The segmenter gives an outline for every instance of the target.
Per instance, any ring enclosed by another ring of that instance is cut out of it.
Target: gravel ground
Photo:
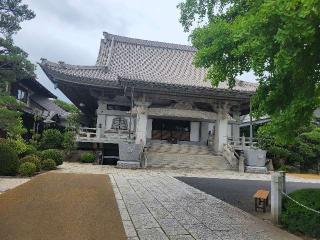
[[[73,239],[82,240],[105,240],[126,239],[125,234],[110,180],[107,176],[103,175],[85,174],[67,174],[47,173],[35,177],[30,181],[14,189],[8,191],[0,195],[0,240],[69,240]]]

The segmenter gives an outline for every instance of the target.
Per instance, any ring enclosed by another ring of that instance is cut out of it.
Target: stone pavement
[[[125,230],[129,240],[190,240],[188,239],[209,240],[213,239],[240,240],[280,239],[282,240],[289,239],[293,240],[298,238],[292,235],[258,219],[218,199],[179,181],[173,177],[155,173],[151,174],[127,174],[117,173],[110,176]]]

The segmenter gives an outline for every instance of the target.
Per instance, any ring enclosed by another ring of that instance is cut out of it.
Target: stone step
[[[206,146],[201,145],[181,144],[153,144],[149,147],[148,152],[163,153],[183,154],[193,154],[204,155],[213,154],[213,151],[209,148]]]
[[[215,156],[210,154],[204,155],[198,156],[200,155],[184,154],[160,153],[154,153],[147,152],[147,162],[148,166],[154,167],[171,168],[197,169],[216,170],[229,170],[230,166],[222,156]]]

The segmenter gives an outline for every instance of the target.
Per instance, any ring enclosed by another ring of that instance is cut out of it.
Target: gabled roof
[[[62,62],[56,63],[43,59],[40,65],[52,81],[62,81],[99,86],[119,86],[119,79],[158,84],[163,84],[166,86],[177,86],[199,88],[212,89],[211,83],[205,80],[207,70],[203,68],[197,68],[192,64],[196,49],[191,46],[136,39],[110,34],[105,32],[104,37],[101,41],[99,54],[95,66],[88,66],[70,65]],[[256,90],[257,84],[242,81],[237,81],[233,91],[237,91],[252,92]],[[219,85],[217,89],[228,89],[227,83],[224,82]]]
[[[21,83],[22,84],[38,94],[40,94],[49,98],[57,98],[56,96],[40,83],[40,82],[33,78],[26,78],[28,79],[23,79],[15,83],[17,84]]]

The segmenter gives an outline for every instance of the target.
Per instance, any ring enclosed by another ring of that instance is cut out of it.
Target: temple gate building
[[[212,87],[210,81],[205,81],[207,69],[197,68],[192,64],[196,49],[190,46],[136,39],[105,33],[101,41],[99,54],[95,65],[87,66],[72,65],[62,62],[54,63],[42,58],[40,65],[49,78],[79,109],[91,119],[87,126],[81,129],[77,138],[78,143],[94,143],[102,148],[108,144],[137,144],[141,146],[160,145],[187,145],[191,148],[209,149],[208,154],[217,155],[222,154],[228,138],[239,139],[239,132],[240,116],[248,114],[250,106],[250,98],[256,89],[256,84],[243,81],[236,81],[236,85],[233,89],[229,89],[226,83],[220,83],[218,87]]]

